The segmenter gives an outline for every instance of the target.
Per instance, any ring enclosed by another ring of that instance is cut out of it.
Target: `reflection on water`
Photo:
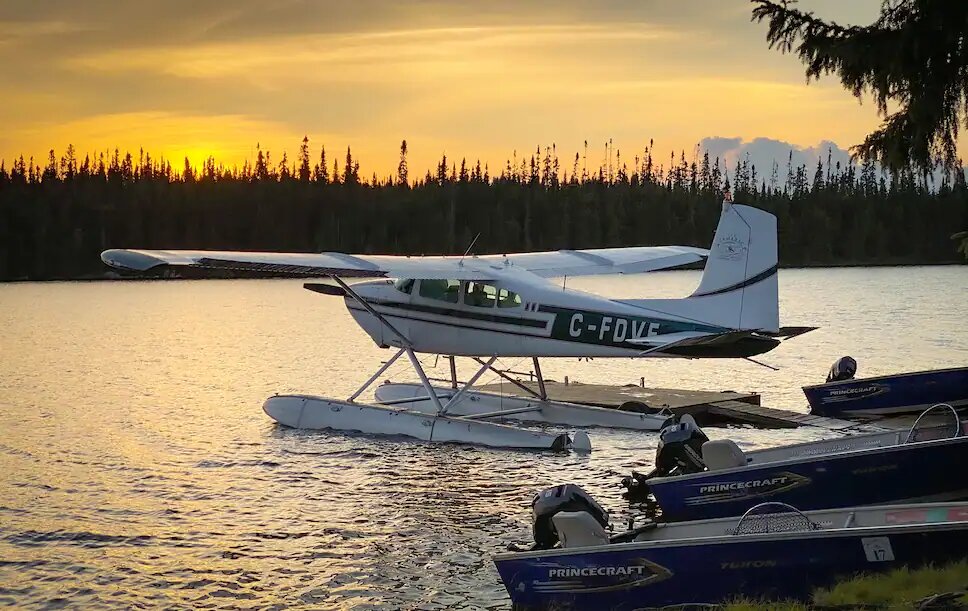
[[[225,608],[305,605],[320,608],[508,608],[508,601],[489,556],[513,542],[530,541],[528,502],[537,489],[567,480],[584,485],[622,522],[629,512],[617,481],[632,468],[648,469],[656,443],[655,434],[592,430],[595,451],[589,456],[498,451],[475,447],[433,446],[407,440],[291,430],[272,425],[259,406],[274,391],[346,396],[387,356],[354,326],[340,301],[301,290],[299,280],[233,281],[17,284],[0,286],[0,401],[5,419],[0,436],[0,602],[22,606],[169,606]],[[859,359],[861,376],[968,363],[968,267],[781,271],[781,322],[823,327],[763,356],[779,373],[743,361],[627,360],[548,360],[542,364],[547,377],[592,382],[634,383],[643,375],[650,386],[762,391],[765,404],[805,410],[799,386],[822,380],[832,360],[847,353]],[[698,284],[697,272],[666,272],[643,276],[570,280],[568,285],[617,296],[682,296]],[[747,449],[819,437],[822,430],[764,431],[740,429],[727,432]],[[386,378],[412,380],[403,363]]]

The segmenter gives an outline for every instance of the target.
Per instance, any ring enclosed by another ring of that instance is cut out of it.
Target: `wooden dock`
[[[653,409],[667,409],[676,415],[691,414],[701,426],[712,426],[734,424],[747,424],[762,428],[795,428],[803,426],[811,426],[836,431],[853,431],[874,432],[889,429],[885,426],[817,416],[807,413],[761,406],[759,393],[743,393],[731,391],[700,391],[659,388],[650,388],[632,384],[622,386],[598,384],[546,382],[546,391],[549,399],[556,401],[575,403],[618,409],[623,406],[630,409],[632,402],[641,403]],[[520,395],[522,391],[507,383],[496,383],[481,387],[481,391]],[[537,392],[537,382],[521,382],[526,386]]]
[[[876,432],[887,429],[878,425],[819,416],[808,413],[795,412],[790,410],[773,408],[732,401],[721,401],[707,405],[707,413],[728,423],[745,423],[764,428],[795,428],[803,426],[817,427],[835,431],[851,430],[869,432]],[[697,416],[697,421],[702,420]]]

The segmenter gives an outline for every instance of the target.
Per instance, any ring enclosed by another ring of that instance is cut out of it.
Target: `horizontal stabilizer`
[[[786,326],[780,327],[779,331],[775,333],[762,333],[765,335],[785,340],[794,338],[819,328],[820,327],[806,326]]]
[[[747,352],[758,354],[767,350],[748,350],[752,344],[760,348],[766,343],[772,344],[771,348],[779,344],[779,340],[754,331],[746,330],[736,330],[719,333],[682,332],[631,340],[627,340],[631,343],[640,345],[645,349],[642,355],[660,352],[685,356],[716,356],[716,351],[723,356],[747,356]]]
[[[658,336],[626,340],[630,343],[651,348],[661,348],[674,346],[699,345],[707,345],[713,343],[728,343],[728,341],[750,336],[753,332],[747,331],[727,331],[729,332],[717,333],[685,332],[668,334]]]
[[[346,297],[346,291],[341,287],[329,284],[319,283],[304,283],[303,287],[308,290],[322,294],[341,297]]]

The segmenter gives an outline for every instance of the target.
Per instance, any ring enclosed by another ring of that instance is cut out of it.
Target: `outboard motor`
[[[677,475],[700,472],[706,469],[702,457],[702,445],[709,440],[690,415],[683,415],[678,422],[662,429],[656,455],[656,461],[655,476]]]
[[[851,356],[844,356],[837,360],[831,367],[827,376],[826,382],[832,382],[850,380],[854,378],[857,370],[857,362]]]
[[[676,422],[663,428],[660,432],[660,439],[656,453],[655,468],[648,475],[634,471],[622,480],[622,485],[628,489],[623,496],[632,501],[644,500],[650,492],[646,481],[650,478],[695,473],[704,471],[706,467],[702,459],[702,445],[709,440],[692,417],[686,414],[679,417]]]
[[[543,490],[536,495],[532,503],[534,546],[530,549],[537,550],[551,549],[559,543],[559,537],[552,520],[553,515],[563,511],[573,512],[582,511],[590,515],[605,528],[608,524],[608,514],[584,489],[575,484],[564,484]]]

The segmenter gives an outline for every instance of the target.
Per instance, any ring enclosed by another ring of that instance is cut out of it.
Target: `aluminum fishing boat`
[[[536,539],[545,533],[538,525],[551,523],[562,544],[558,548],[499,554],[493,559],[516,609],[590,610],[595,609],[627,610],[666,605],[720,603],[739,596],[757,599],[808,599],[814,590],[858,573],[881,572],[904,566],[913,567],[962,559],[968,546],[968,502],[862,507],[803,512],[783,503],[758,504],[740,517],[669,524],[654,524],[611,537],[604,528],[597,504],[577,486],[566,485],[550,489],[535,499]]]
[[[968,408],[968,367],[924,371],[857,379],[829,380],[824,384],[802,387],[813,414],[831,417],[855,417],[892,415],[906,413],[918,413],[930,406],[941,402],[949,404],[957,409]]]
[[[651,495],[659,505],[663,521],[695,520],[740,515],[754,504],[764,501],[781,501],[803,509],[815,509],[888,503],[942,501],[968,499],[968,471],[962,468],[968,458],[968,437],[955,410],[947,405],[937,405],[923,412],[910,429],[854,436],[745,452],[732,439],[709,440],[691,419],[684,419],[661,432],[655,468],[650,474],[635,473],[623,480],[630,500],[645,500]]]

